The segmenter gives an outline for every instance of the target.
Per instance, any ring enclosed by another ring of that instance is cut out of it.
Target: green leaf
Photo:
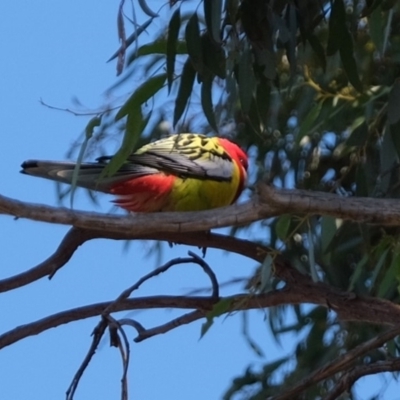
[[[168,31],[167,46],[167,58],[166,62],[167,72],[168,92],[170,92],[174,76],[175,61],[176,55],[176,51],[177,43],[181,22],[180,11],[179,7],[174,13],[171,18],[169,25]]]
[[[137,110],[138,106],[140,106],[147,101],[157,93],[163,86],[165,82],[166,78],[166,74],[160,74],[146,80],[143,84],[139,86],[118,112],[115,117],[116,122],[117,121],[127,115],[132,110]]]
[[[400,156],[400,130],[398,124],[392,126],[388,123],[387,123],[384,130],[380,148],[380,171],[384,172],[389,171],[393,169],[394,162],[398,161]],[[391,173],[380,173],[380,180],[379,187],[381,193],[387,193],[390,189],[391,184],[392,186],[392,177],[393,177]],[[397,175],[396,180],[397,182]]]
[[[316,267],[315,257],[315,253],[313,236],[310,226],[308,229],[308,256],[310,268],[311,275],[313,282],[317,282],[321,279],[319,279]]]
[[[155,17],[151,17],[153,18],[148,19],[145,23],[135,29],[135,30],[127,39],[124,45],[126,50],[132,43],[134,43],[139,36],[144,32],[151,23]],[[121,49],[120,47],[110,58],[107,62],[111,61],[117,57]]]
[[[368,254],[364,254],[363,258],[358,262],[353,273],[349,284],[348,291],[352,291],[353,290],[355,285],[358,281],[363,271],[363,270],[369,259],[369,255]]]
[[[395,124],[389,125],[388,123],[386,130],[386,135],[390,134],[394,148],[397,154],[397,160],[400,156],[400,121]],[[392,158],[392,166],[394,160]],[[390,160],[385,160],[388,161]]]
[[[127,65],[129,65],[138,58],[142,56],[150,55],[163,54],[167,54],[167,41],[164,37],[157,39],[153,42],[146,44],[142,46],[135,52],[130,55],[127,60]],[[187,49],[186,42],[181,40],[176,42],[175,54],[187,54]]]
[[[204,12],[207,29],[211,37],[215,43],[221,43],[221,36],[220,29],[222,10],[222,0],[203,0],[204,6]]]
[[[389,248],[387,248],[382,252],[374,269],[370,280],[370,292],[371,292],[375,285],[376,280],[386,260],[390,250],[390,246]]]
[[[264,126],[268,124],[268,117],[270,108],[271,92],[271,87],[268,80],[262,76],[256,87],[256,99],[257,109],[261,120]]]
[[[196,74],[196,72],[193,66],[189,57],[188,57],[185,63],[183,68],[182,73],[180,80],[180,84],[178,92],[175,103],[173,124],[174,128],[181,117],[187,105],[188,101],[193,89],[194,81]]]
[[[350,33],[346,30],[344,39],[341,43],[340,52],[341,60],[345,71],[349,81],[356,90],[361,93],[363,90],[362,84],[359,77],[357,66],[354,56],[354,52],[353,41]]]
[[[264,293],[270,291],[272,288],[271,282],[271,278],[273,274],[273,259],[272,257],[269,253],[265,258],[261,267],[260,272],[261,281],[260,283],[260,287],[258,288],[259,292]]]
[[[195,69],[201,74],[203,73],[204,65],[203,61],[202,48],[198,19],[197,13],[194,13],[187,23],[185,33],[185,38],[187,45],[187,50],[192,63]]]
[[[304,119],[300,126],[300,129],[297,135],[296,139],[296,143],[299,144],[303,138],[304,137],[310,133],[310,131],[321,112],[321,110],[323,105],[323,101],[322,100],[317,103],[314,104]]]
[[[325,51],[321,43],[316,35],[311,32],[307,32],[306,34],[306,38],[310,45],[313,50],[319,59],[321,63],[322,67],[325,72],[326,68],[326,60]]]
[[[365,146],[368,136],[369,130],[368,132],[368,127],[365,121],[365,117],[361,116],[353,123],[350,129],[351,133],[349,137],[346,141],[346,145],[353,147],[351,146],[361,147]]]
[[[400,119],[400,80],[398,79],[397,78],[391,89],[389,94],[388,101],[387,115],[389,123],[392,125],[397,123]]]
[[[329,32],[327,48],[327,55],[330,56],[334,54],[338,51],[343,40],[343,30],[347,30],[346,21],[346,15],[343,0],[335,0],[332,6],[330,15],[329,20]]]
[[[329,20],[329,33],[327,49],[327,55],[334,55],[339,49],[343,67],[350,82],[357,91],[362,92],[362,85],[358,73],[357,66],[354,55],[353,39],[346,24],[346,15],[345,6],[343,0],[335,0],[332,6],[331,13]]]
[[[399,277],[400,271],[400,253],[394,253],[391,265],[386,272],[379,286],[377,296],[381,298],[386,297],[393,288],[397,277]]]
[[[88,123],[85,129],[85,137],[84,141],[81,146],[75,166],[73,172],[71,182],[70,203],[70,207],[73,208],[73,204],[74,196],[77,185],[80,167],[82,163],[86,150],[88,143],[92,136],[95,128],[101,125],[102,116],[94,116]]]
[[[265,355],[264,354],[261,348],[257,344],[250,336],[248,328],[249,324],[248,319],[248,312],[244,311],[242,314],[243,321],[242,324],[243,328],[242,329],[242,333],[246,341],[250,347],[258,356],[262,357]]]
[[[383,1],[384,0],[373,0],[371,5],[371,1],[369,5],[367,1],[367,5],[361,15],[362,18],[371,14],[376,8],[380,6]]]
[[[202,338],[207,332],[212,325],[213,323],[214,318],[224,314],[230,311],[231,309],[232,304],[233,300],[232,298],[222,298],[216,303],[214,305],[211,311],[209,311],[206,315],[206,322],[202,325],[201,330],[201,334],[200,338]]]
[[[218,132],[218,128],[216,123],[212,100],[212,90],[213,78],[207,78],[202,82],[201,89],[201,102],[203,111],[208,122],[214,131]]]
[[[287,235],[288,235],[291,224],[291,215],[288,214],[284,214],[279,217],[275,226],[275,231],[279,239],[283,241],[287,239]]]
[[[205,34],[201,38],[202,57],[204,62],[204,64],[211,73],[221,78],[221,79],[225,79],[226,75],[226,60],[224,51],[221,45],[214,42],[210,39],[209,35]]]
[[[225,10],[226,14],[225,23],[229,25],[234,25],[237,21],[237,17],[239,6],[239,0],[227,0],[225,3]]]
[[[119,169],[133,151],[135,146],[151,115],[150,113],[144,120],[140,104],[136,104],[135,107],[131,107],[127,119],[126,128],[122,144],[120,148],[107,165],[102,172],[99,178],[99,180],[105,177],[113,176]]]
[[[336,222],[336,218],[328,216],[324,216],[322,217],[321,218],[321,248],[323,255],[327,251],[331,242],[335,236],[337,229]]]
[[[368,18],[368,23],[369,33],[373,43],[374,43],[375,47],[380,54],[382,54],[384,40],[386,20],[382,14],[381,6],[373,11]]]
[[[241,57],[239,61],[238,72],[238,76],[239,96],[242,110],[246,115],[249,111],[253,98],[254,91],[256,84],[253,68],[252,61],[252,53],[248,47],[242,51]]]

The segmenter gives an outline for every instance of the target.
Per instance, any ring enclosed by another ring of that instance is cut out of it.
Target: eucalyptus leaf
[[[137,111],[138,107],[145,103],[157,93],[163,86],[165,82],[166,78],[166,74],[162,73],[164,74],[157,75],[150,78],[137,88],[126,102],[120,109],[116,115],[115,120],[117,121],[122,118],[129,114],[131,110]]]
[[[173,121],[173,126],[175,126],[181,117],[188,103],[188,101],[192,92],[195,78],[196,72],[189,57],[188,57],[184,65],[180,79],[180,84],[177,96],[175,102],[174,114]]]
[[[177,42],[180,28],[181,25],[180,8],[178,8],[171,17],[168,30],[167,47],[167,60],[166,62],[167,72],[168,92],[170,92],[174,76],[175,63]]]

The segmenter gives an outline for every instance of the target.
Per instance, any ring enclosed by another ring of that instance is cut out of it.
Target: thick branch
[[[109,232],[125,232],[132,235],[143,235],[155,232],[189,232],[207,230],[220,227],[244,225],[259,220],[286,213],[317,215],[328,215],[342,219],[379,224],[389,226],[400,226],[400,204],[397,199],[386,199],[343,197],[330,193],[296,190],[276,189],[261,183],[259,187],[260,194],[247,203],[202,212],[136,214],[132,216],[110,216],[97,213],[92,213],[27,203],[0,196],[0,214],[4,214],[46,222],[70,225],[79,228],[91,230],[105,230]]]
[[[177,243],[224,250],[245,256],[261,262],[268,250],[252,242],[222,235],[203,232],[179,233],[156,233],[149,235],[132,235],[124,232],[118,233],[103,231],[85,230],[72,228],[66,235],[54,253],[44,261],[36,266],[24,272],[14,276],[0,280],[0,293],[20,287],[47,276],[52,277],[56,271],[67,263],[80,245],[87,241],[99,238],[119,240],[133,240],[137,239],[154,240],[162,240]]]
[[[231,306],[227,311],[255,309],[288,304],[300,304],[305,302],[329,307],[329,304],[334,304],[340,318],[349,320],[362,321],[383,325],[400,325],[400,306],[381,299],[369,298],[352,298],[347,292],[341,292],[323,284],[315,284],[299,274],[301,279],[288,285],[285,289],[259,295],[240,294],[231,297]],[[27,337],[39,334],[46,330],[68,323],[100,315],[114,302],[103,302],[73,309],[55,314],[34,322],[16,328],[0,336],[0,349]],[[207,297],[170,296],[153,296],[122,300],[113,307],[115,312],[142,309],[165,308],[193,309],[205,312],[211,309],[218,299]],[[199,313],[195,319],[200,319],[203,314]]]

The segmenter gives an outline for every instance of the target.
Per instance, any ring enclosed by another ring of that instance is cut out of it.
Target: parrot
[[[104,156],[97,158],[95,162],[87,162],[80,164],[76,186],[111,194],[117,196],[113,203],[130,212],[200,211],[226,206],[235,202],[243,190],[247,178],[248,156],[238,145],[225,138],[213,137],[192,133],[179,133],[147,144],[132,153],[114,175],[103,177],[102,172],[113,156]],[[71,184],[74,170],[76,164],[71,162],[29,160],[22,163],[21,173],[65,183]]]

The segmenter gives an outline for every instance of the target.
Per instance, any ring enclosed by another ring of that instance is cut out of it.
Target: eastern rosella
[[[247,175],[248,157],[244,151],[227,139],[215,137],[211,138],[198,134],[186,133],[168,137],[145,145],[129,156],[121,168],[112,176],[99,179],[103,170],[111,158],[107,156],[98,158],[97,162],[80,164],[77,186],[116,195],[115,203],[126,210],[136,212],[179,211],[197,211],[230,205],[237,199],[243,189]],[[29,160],[22,164],[22,173],[71,184],[75,163]]]

